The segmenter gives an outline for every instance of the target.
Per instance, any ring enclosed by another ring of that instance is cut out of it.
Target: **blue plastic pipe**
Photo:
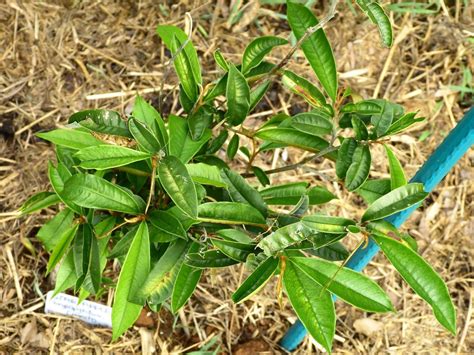
[[[426,192],[431,192],[436,186],[449,172],[474,143],[474,107],[467,112],[463,118],[438,147],[410,181],[415,182],[423,183]],[[365,267],[378,252],[379,248],[371,238],[366,248],[359,247],[348,261],[346,267],[359,271],[363,270]],[[293,351],[303,340],[307,332],[302,323],[298,320],[295,324],[292,325],[279,344],[287,351]],[[418,206],[417,205],[386,218],[390,223],[399,228],[403,223]]]

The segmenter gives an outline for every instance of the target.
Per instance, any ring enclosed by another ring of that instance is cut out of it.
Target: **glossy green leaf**
[[[332,200],[337,198],[334,194],[327,190],[326,188],[318,186],[316,186],[311,188],[307,191],[307,195],[309,199],[309,204],[312,205],[317,205],[326,203]]]
[[[217,49],[213,54],[215,60],[219,67],[226,72],[230,71],[229,70],[229,65],[227,61],[224,57],[219,49]]]
[[[151,153],[156,153],[160,151],[161,145],[157,138],[151,130],[147,127],[145,123],[139,121],[131,117],[128,122],[130,131],[138,145],[142,150]]]
[[[351,119],[352,126],[354,131],[355,137],[357,141],[364,141],[368,140],[369,136],[367,128],[365,124],[359,117],[355,116],[354,115]]]
[[[385,135],[393,135],[398,133],[406,129],[412,125],[418,122],[424,121],[426,119],[423,117],[416,117],[416,113],[408,113],[404,115],[401,118],[396,121],[392,123]]]
[[[173,313],[177,313],[179,309],[183,307],[184,305],[189,299],[193,293],[197,285],[202,274],[203,270],[199,268],[195,268],[184,263],[183,263],[180,268],[173,287],[171,299],[171,307]],[[192,253],[196,253],[199,249],[200,245],[197,243],[193,243],[189,249],[188,254]]]
[[[202,163],[195,164],[186,164],[186,168],[189,174],[194,181],[200,184],[207,185],[215,186],[217,187],[226,188],[227,184],[223,180],[221,176],[219,168],[215,166]]]
[[[373,203],[377,199],[391,191],[391,183],[390,179],[373,179],[371,180],[367,180],[357,191],[358,194],[363,197],[365,201],[369,204]]]
[[[230,64],[226,89],[227,107],[227,111],[226,116],[229,123],[234,126],[239,125],[245,120],[250,108],[250,90],[247,81],[241,72],[236,69],[234,65]]]
[[[144,298],[138,303],[129,302],[130,297],[139,290],[146,278],[150,268],[150,245],[147,225],[142,221],[134,236],[131,245],[121,269],[117,285],[112,308],[112,324],[113,332],[112,339],[115,340],[125,332],[130,327],[131,327],[139,316],[144,304]]]
[[[118,186],[98,176],[87,174],[76,174],[66,181],[63,192],[64,197],[80,206],[88,208],[108,210],[133,214],[142,214],[145,208],[145,203],[142,198],[134,194],[128,190]]]
[[[166,211],[158,210],[154,210],[149,213],[149,219],[153,226],[166,236],[170,236],[172,240],[176,238],[179,238],[187,240],[187,234],[184,228],[179,220],[170,213]],[[159,241],[164,242],[163,238],[159,238]]]
[[[233,202],[210,202],[199,205],[198,210],[199,219],[201,222],[205,222],[221,224],[243,224],[261,226],[267,225],[265,219],[258,210],[248,204]]]
[[[58,241],[58,237],[61,236],[66,229],[72,227],[74,216],[74,212],[67,208],[58,213],[51,219],[43,225],[37,233],[37,237],[41,242],[47,251],[51,252],[54,248]]]
[[[259,191],[265,202],[270,205],[294,205],[298,203],[302,196],[306,194],[308,183],[304,182],[294,182],[296,183],[291,183],[279,185],[274,185],[267,188]]]
[[[72,249],[63,259],[58,270],[56,278],[54,292],[52,297],[54,297],[59,293],[64,291],[74,286],[76,281],[77,277],[75,270],[73,254]]]
[[[161,25],[156,28],[157,33],[161,38],[168,48],[171,49],[171,44],[173,36],[176,36],[180,42],[184,43],[188,38],[185,32],[179,28],[175,26],[169,25]],[[194,77],[197,84],[202,84],[202,81],[199,60],[195,49],[191,41],[188,41],[184,48],[192,68]]]
[[[163,302],[171,296],[173,286],[186,254],[189,248],[190,244],[183,240],[179,239],[169,246],[163,255],[154,266],[147,277],[145,282],[137,292],[137,297],[140,298],[145,296],[151,298],[155,304]]]
[[[377,103],[374,102],[370,100],[364,100],[354,103],[349,103],[345,105],[341,108],[341,112],[344,113],[356,113],[362,115],[371,115],[381,113],[383,108]]]
[[[244,178],[239,174],[229,169],[225,169],[221,171],[222,180],[227,184],[227,188],[230,196],[233,201],[238,202],[246,203],[252,206],[256,209],[265,217],[267,216],[267,207],[263,199],[256,189],[250,186]]]
[[[266,128],[263,130],[259,130],[255,135],[255,137],[271,142],[299,148],[313,152],[319,152],[329,147],[329,143],[322,138],[312,135],[290,128]],[[330,159],[335,160],[336,154],[335,152],[331,152],[324,155]]]
[[[80,225],[76,224],[70,227],[69,227],[63,232],[61,236],[58,237],[58,241],[50,256],[47,266],[46,274],[49,274],[54,268],[61,260],[66,253]]]
[[[380,286],[369,278],[361,273],[357,272],[345,267],[341,268],[337,263],[316,258],[298,257],[289,258],[295,266],[309,277],[320,285],[327,288],[327,290],[339,298],[352,305],[368,312],[384,312],[393,311],[393,306],[388,296]]]
[[[68,121],[70,123],[77,122],[82,126],[96,132],[112,135],[116,135],[131,138],[131,135],[128,129],[127,124],[121,117],[119,113],[115,111],[99,109],[93,109],[91,110],[86,110],[75,113],[71,115]]]
[[[336,163],[336,174],[340,180],[346,177],[348,170],[352,163],[353,159],[354,153],[358,145],[356,141],[352,138],[345,138],[338,150],[338,155]]]
[[[302,218],[303,224],[307,227],[318,232],[328,233],[332,234],[336,234],[347,233],[347,227],[356,224],[353,220],[341,217],[328,216],[319,214],[314,215],[306,216]]]
[[[308,103],[314,107],[324,106],[326,104],[326,100],[322,92],[315,86],[311,82],[289,70],[285,70],[283,73],[282,80],[283,85],[289,89],[294,93],[304,98]]]
[[[327,39],[323,29],[319,29],[305,40],[300,47],[317,76],[323,87],[334,102],[336,98],[337,90],[337,73],[335,61],[331,47]],[[308,28],[317,25],[318,21],[311,11],[303,5],[287,1],[287,18],[292,30],[295,35],[296,39],[300,39],[305,33]]]
[[[163,147],[166,152],[169,143],[169,139],[167,129],[166,131],[165,125],[161,116],[155,108],[144,100],[141,96],[136,96],[135,99],[132,114],[134,119],[144,123],[147,128],[152,131],[155,137],[158,138],[161,147]]]
[[[245,244],[251,244],[253,241],[246,233],[240,230],[234,229],[221,229],[216,232],[218,236],[219,236],[226,240],[233,241]]]
[[[229,257],[237,261],[245,262],[247,258],[250,253],[255,253],[255,244],[242,243],[234,241],[223,240],[217,239],[211,239],[213,246]]]
[[[431,306],[438,321],[449,331],[454,334],[456,333],[456,311],[451,299],[446,285],[441,278],[436,272],[425,260],[409,247],[400,242],[386,236],[377,233],[372,235],[372,237],[392,264],[413,290]]]
[[[317,256],[326,260],[335,261],[339,261],[344,260],[348,258],[350,254],[341,242],[335,242],[313,250],[310,250],[311,254]]]
[[[270,181],[268,176],[264,170],[256,166],[252,166],[251,169],[255,176],[257,178],[261,185],[265,186],[270,185]]]
[[[136,234],[137,228],[137,226],[134,226],[123,235],[113,247],[108,256],[109,259],[118,258],[126,255],[134,238]],[[150,234],[149,237],[151,241],[152,236]]]
[[[401,164],[391,149],[386,145],[384,145],[388,159],[391,179],[390,178],[391,184],[391,188],[392,190],[407,184],[407,181]]]
[[[188,265],[197,268],[216,268],[225,267],[233,265],[240,263],[239,262],[229,257],[221,252],[217,250],[211,250],[200,253],[193,253],[186,255],[185,262]]]
[[[394,119],[395,115],[395,106],[391,103],[387,101],[383,100],[383,104],[381,113],[377,114],[371,116],[371,123],[373,124],[375,133],[377,137],[381,137],[385,135],[392,123]]]
[[[89,270],[91,255],[92,234],[92,230],[88,224],[82,224],[79,228],[75,238],[74,239],[72,248],[74,252],[74,262],[76,270],[76,274],[80,277],[82,276],[85,277]],[[78,288],[79,284],[75,287]]]
[[[185,41],[181,41],[177,36],[173,36],[171,42],[170,49],[173,55],[173,63],[181,85],[186,95],[193,103],[197,101],[198,95],[198,90],[197,83],[194,76],[193,70],[190,59],[187,52],[183,49],[181,49]]]
[[[258,267],[250,274],[233,294],[232,299],[234,303],[239,303],[244,301],[260,291],[270,279],[274,274],[277,269],[279,261],[278,258],[269,257],[257,266]]]
[[[197,207],[198,203],[196,190],[193,182],[184,164],[177,158],[173,156],[169,156],[160,161],[158,169],[158,177],[163,187],[177,207],[183,211],[187,215],[192,218],[197,218]]]
[[[229,142],[226,153],[227,153],[227,157],[231,160],[234,159],[239,147],[239,136],[236,134],[235,133]]]
[[[355,150],[352,158],[352,162],[347,171],[345,179],[345,185],[348,190],[353,191],[360,187],[367,179],[369,175],[371,164],[371,154],[368,145],[359,145]]]
[[[169,121],[170,145],[169,153],[177,157],[184,163],[188,163],[201,148],[211,137],[211,131],[207,129],[199,140],[193,140],[189,131],[187,121],[177,116],[169,115]]]
[[[262,99],[269,88],[271,83],[269,80],[268,80],[258,86],[250,92],[250,105],[249,112],[253,110],[261,100]]]
[[[332,342],[335,332],[335,327],[336,319],[334,305],[330,293],[321,286],[295,265],[290,259],[286,259],[286,266],[283,273],[283,283],[290,302],[298,317],[301,321],[310,335],[330,353],[331,352]]]
[[[197,140],[201,139],[203,135],[210,126],[212,122],[214,117],[214,113],[211,106],[201,106],[196,112],[192,113],[188,118],[188,125],[190,134],[193,140],[197,141]]]
[[[147,159],[152,156],[148,153],[120,146],[112,145],[101,145],[80,149],[74,156],[82,161],[81,162],[80,166],[86,169],[90,169],[103,170],[126,165],[139,161]]]
[[[51,185],[56,193],[63,203],[76,213],[78,214],[82,214],[81,208],[76,204],[64,197],[63,191],[65,182],[71,177],[71,173],[69,171],[62,163],[58,163],[57,169],[51,162],[48,162],[48,175]]]
[[[19,211],[23,215],[32,213],[56,204],[62,201],[56,193],[52,192],[39,192],[30,197],[19,209]]]
[[[398,188],[381,197],[371,204],[362,217],[363,222],[385,218],[395,213],[406,209],[421,202],[429,194],[424,191],[423,184],[419,183],[411,183],[406,185],[405,185]]]
[[[283,45],[289,42],[285,39],[273,36],[262,36],[255,39],[248,44],[244,52],[242,60],[242,66],[241,70],[244,75],[251,69],[259,65],[265,56],[275,47]]]
[[[226,141],[228,137],[228,132],[225,128],[224,130],[220,131],[218,135],[209,143],[209,148],[207,149],[207,153],[209,154],[213,154],[217,152],[223,145]]]
[[[71,129],[65,128],[63,129],[58,129],[47,132],[39,133],[35,134],[40,138],[49,141],[57,145],[62,146],[73,149],[80,149],[104,144],[105,143],[96,138],[89,132],[77,129]]]
[[[384,45],[387,47],[391,47],[393,40],[392,27],[389,19],[387,15],[384,11],[382,7],[376,2],[372,2],[367,5],[367,11],[371,19],[377,26],[379,30],[380,36]]]
[[[309,113],[301,113],[296,115],[292,117],[291,122],[292,127],[302,132],[317,136],[321,136],[331,134],[333,129],[332,122],[325,117],[322,116],[315,113],[307,112]]]
[[[262,249],[266,255],[271,256],[291,245],[296,244],[308,238],[308,237],[314,233],[307,227],[303,223],[297,222],[278,229],[267,236],[263,238],[257,246]]]

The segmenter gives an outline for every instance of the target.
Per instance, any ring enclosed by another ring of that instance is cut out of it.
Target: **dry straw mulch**
[[[193,40],[201,57],[206,79],[212,80],[218,73],[211,54],[218,47],[230,61],[237,62],[246,44],[256,35],[268,34],[288,36],[288,26],[278,15],[285,7],[265,5],[252,1],[245,5],[245,14],[237,24],[228,22],[230,5],[223,1],[182,1],[178,3],[159,1],[31,1],[7,0],[0,4],[0,251],[0,351],[11,352],[156,352],[160,353],[196,350],[212,342],[223,352],[248,353],[263,351],[282,352],[277,343],[295,317],[287,303],[281,309],[276,300],[274,282],[250,301],[238,306],[231,304],[230,295],[246,274],[238,268],[207,272],[190,304],[175,318],[166,311],[161,312],[154,328],[133,328],[118,342],[110,343],[110,330],[90,328],[82,322],[43,314],[44,295],[52,288],[51,280],[44,277],[47,256],[35,238],[36,230],[53,214],[52,210],[17,219],[11,213],[32,193],[47,189],[46,161],[54,158],[51,146],[35,138],[33,133],[63,125],[69,115],[81,109],[103,107],[128,113],[136,91],[157,104],[167,54],[153,30],[160,23],[184,25],[184,13],[189,11],[194,19]],[[340,2],[337,16],[327,27],[337,60],[341,83],[366,97],[387,97],[429,118],[406,135],[392,139],[393,146],[411,177],[472,103],[472,97],[449,89],[461,83],[464,68],[474,71],[472,44],[474,6],[468,1],[441,1],[440,12],[430,16],[407,14],[394,16],[396,40],[393,49],[381,49],[376,30],[361,14],[351,12],[346,1]],[[341,353],[416,352],[474,352],[474,332],[472,328],[474,233],[473,205],[474,195],[474,154],[471,150],[431,195],[422,210],[415,213],[404,228],[417,238],[421,252],[446,279],[458,311],[458,335],[452,338],[437,324],[429,308],[406,285],[381,255],[366,269],[390,294],[399,313],[384,315],[370,315],[338,303],[337,337],[334,350]],[[354,196],[343,194],[332,175],[329,163],[325,162],[271,177],[276,181],[291,181],[297,178],[326,185],[341,198],[324,208],[330,212],[355,217],[361,216],[364,207]],[[298,99],[288,94],[276,83],[253,119],[261,121],[278,112],[295,112],[307,108]],[[302,152],[290,149],[263,158],[259,163],[263,167],[276,167],[299,161]],[[167,97],[164,114],[179,108],[176,98],[176,79],[172,73],[164,85]],[[374,176],[388,176],[383,151],[374,155]],[[308,77],[314,77],[300,54],[290,66]],[[307,338],[298,353],[317,351]],[[320,0],[314,8],[321,15],[327,6]],[[272,53],[272,61],[284,54],[284,49]],[[111,292],[100,301],[111,304]]]

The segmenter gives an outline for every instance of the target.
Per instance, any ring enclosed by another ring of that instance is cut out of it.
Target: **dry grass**
[[[250,3],[242,20],[232,27],[227,22],[230,6],[222,0],[205,2],[182,1],[174,5],[151,1],[44,1],[33,4],[28,1],[9,0],[0,4],[0,198],[0,350],[7,352],[148,352],[154,349],[159,353],[195,350],[216,338],[222,352],[282,352],[277,343],[295,317],[287,304],[281,310],[276,301],[274,282],[251,301],[235,306],[229,296],[245,275],[239,268],[207,273],[188,307],[175,320],[168,312],[161,312],[155,329],[135,328],[115,343],[110,343],[110,330],[93,329],[78,321],[42,314],[44,294],[53,287],[44,274],[47,256],[34,237],[38,227],[53,214],[52,210],[19,219],[10,215],[30,194],[47,188],[46,161],[55,158],[51,147],[35,138],[33,133],[63,124],[71,113],[85,108],[104,107],[127,113],[137,90],[156,104],[166,57],[165,52],[153,30],[158,23],[183,24],[184,12],[190,11],[196,24],[193,38],[202,60],[206,78],[213,79],[217,73],[212,57],[213,50],[220,48],[226,57],[236,63],[249,39],[261,34],[289,35],[287,24],[274,16],[281,8]],[[439,14],[428,16],[403,15],[395,18],[397,41],[391,50],[380,48],[375,27],[368,25],[362,16],[351,13],[344,1],[338,6],[339,14],[329,25],[327,31],[336,54],[342,84],[367,97],[387,97],[427,116],[428,120],[392,142],[410,177],[461,117],[466,108],[459,94],[445,87],[460,84],[464,65],[474,71],[473,50],[468,45],[468,37],[473,35],[473,6],[462,6],[462,1],[440,1],[443,5]],[[450,336],[437,324],[428,306],[413,294],[381,255],[366,270],[391,294],[399,313],[379,316],[369,315],[338,303],[338,321],[335,353],[419,352],[437,353],[474,351],[474,332],[472,328],[474,233],[474,155],[471,150],[431,195],[423,211],[415,213],[405,226],[418,240],[422,253],[447,281],[458,311],[458,336]],[[341,198],[326,209],[352,217],[360,216],[363,208],[352,195],[342,194],[331,173],[330,164],[326,162],[276,176],[277,181],[290,181],[296,178],[326,184]],[[302,110],[301,102],[274,85],[254,119],[261,120],[275,113]],[[257,161],[262,166],[280,166],[300,160],[301,152],[290,149]],[[171,93],[164,111],[177,110],[175,79],[172,75],[164,87]],[[369,328],[354,327],[354,322],[364,318],[376,320],[381,327],[370,336],[362,334]],[[381,150],[374,155],[374,176],[388,175]],[[309,66],[299,56],[292,68],[311,77]],[[299,352],[306,353],[317,351],[307,338]],[[417,140],[425,130],[431,133],[422,143]],[[284,53],[275,51],[274,60]],[[102,301],[111,303],[110,294]]]

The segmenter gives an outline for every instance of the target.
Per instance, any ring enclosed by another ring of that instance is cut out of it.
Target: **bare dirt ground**
[[[262,352],[281,353],[277,343],[295,317],[287,303],[281,309],[276,300],[275,284],[271,283],[257,296],[241,305],[233,305],[229,297],[246,274],[237,268],[208,272],[188,306],[176,317],[163,310],[150,328],[136,327],[112,344],[110,330],[90,327],[79,321],[43,314],[45,293],[52,288],[51,280],[44,277],[47,256],[35,237],[36,231],[55,211],[50,210],[18,219],[11,215],[31,193],[48,189],[46,169],[48,159],[54,159],[52,147],[34,136],[35,132],[51,129],[65,123],[70,114],[86,108],[107,108],[126,113],[137,91],[156,103],[167,55],[153,29],[159,24],[184,25],[184,12],[190,12],[194,21],[193,41],[198,49],[206,79],[213,80],[218,72],[211,53],[218,47],[230,61],[237,63],[246,45],[255,35],[270,34],[288,37],[289,28],[279,15],[284,13],[284,5],[265,5],[253,0],[245,6],[244,16],[234,24],[228,21],[231,8],[227,1],[84,1],[31,1],[7,0],[0,3],[0,350],[6,353],[47,352],[76,352],[159,353],[195,351],[209,347],[223,353],[245,354]],[[348,86],[365,97],[386,97],[404,105],[407,110],[417,110],[429,119],[391,142],[411,177],[473,102],[472,91],[463,95],[453,85],[462,85],[464,72],[473,70],[474,5],[469,1],[439,0],[440,8],[435,14],[392,14],[396,38],[393,49],[381,49],[376,28],[359,13],[352,12],[348,1],[340,1],[337,15],[326,30],[334,49],[342,86]],[[474,216],[474,153],[472,149],[430,196],[423,209],[415,213],[403,227],[418,239],[422,255],[430,261],[447,282],[458,312],[458,334],[454,337],[442,330],[429,309],[406,285],[382,256],[378,256],[367,270],[391,295],[399,312],[380,316],[368,314],[337,303],[338,321],[334,349],[335,353],[465,353],[474,352],[473,304],[474,282]],[[332,177],[324,174],[331,166],[328,162],[273,176],[280,181],[291,181],[297,177],[325,184],[341,198],[326,208],[332,212],[354,217],[362,215],[363,207],[354,196],[342,193]],[[254,119],[263,120],[276,113],[304,109],[301,102],[275,84]],[[259,161],[262,167],[281,166],[300,159],[302,153],[291,149]],[[176,79],[172,74],[165,86],[169,99],[164,113],[178,109]],[[374,155],[374,176],[388,176],[383,150]],[[290,67],[310,78],[314,77],[300,53]],[[307,338],[297,353],[309,353],[319,351]],[[319,14],[324,13],[328,3],[315,1],[314,9]],[[284,49],[272,53],[271,61],[284,56]],[[110,304],[111,292],[100,301]]]

